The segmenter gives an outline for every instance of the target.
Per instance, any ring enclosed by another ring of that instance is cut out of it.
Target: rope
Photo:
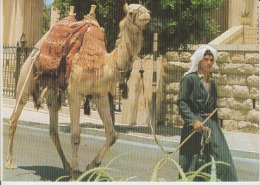
[[[205,145],[209,143],[211,138],[211,129],[209,127],[205,126],[203,129],[201,140],[201,146],[200,155],[200,159],[204,160],[202,159],[204,159],[204,155]]]
[[[189,140],[196,132],[197,131],[193,131],[181,144],[177,147],[175,151],[171,153],[171,154],[164,162],[159,168],[158,171],[162,168],[171,157],[187,142],[187,140]],[[217,110],[217,107],[203,122],[202,124],[204,125],[213,115]]]

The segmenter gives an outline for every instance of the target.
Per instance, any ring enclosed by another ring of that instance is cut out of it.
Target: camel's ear
[[[126,2],[123,8],[124,11],[127,15],[128,11],[128,4]]]

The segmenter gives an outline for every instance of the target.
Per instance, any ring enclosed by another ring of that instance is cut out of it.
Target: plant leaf
[[[191,176],[190,180],[193,181],[194,181],[194,180],[199,173],[204,169],[209,166],[212,165],[213,162],[208,162],[210,163],[205,164],[201,167]],[[213,163],[218,164],[228,165],[231,166],[229,164],[219,161],[216,161]]]
[[[153,171],[150,181],[158,181],[158,173],[161,163],[167,159],[164,158],[160,160],[156,165],[153,170]]]
[[[212,182],[216,182],[217,178],[216,180],[217,173],[216,175],[216,166],[215,161],[213,156],[211,154],[211,161],[213,162],[211,168],[211,172],[210,181]]]
[[[56,181],[56,182],[60,181],[60,180],[65,178],[69,178],[69,176],[63,176],[59,177]]]
[[[179,171],[181,178],[185,181],[189,180],[187,178],[187,177],[183,171],[183,169],[181,167],[175,160],[171,159],[171,160],[176,166],[178,171]]]

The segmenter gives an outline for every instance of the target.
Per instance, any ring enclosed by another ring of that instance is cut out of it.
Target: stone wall
[[[225,129],[233,130],[240,129],[248,124],[259,127],[259,53],[232,54],[225,52],[218,52],[218,59],[213,67],[213,76],[218,86],[218,100],[217,104],[220,123]],[[179,84],[183,75],[190,67],[190,58],[192,54],[188,52],[183,52],[179,54],[178,52],[169,52],[165,54],[167,62],[164,66],[164,88],[166,104],[166,125],[182,126],[184,122],[179,114],[176,103],[179,89]]]

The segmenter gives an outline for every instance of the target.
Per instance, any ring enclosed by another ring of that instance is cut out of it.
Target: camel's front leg
[[[60,94],[57,92],[57,90],[50,89],[47,93],[46,100],[47,98],[47,105],[49,110],[50,118],[50,131],[49,133],[52,140],[57,150],[61,160],[66,174],[70,174],[70,165],[66,158],[62,149],[59,137],[58,130],[58,111],[60,107],[61,99],[60,95],[58,96],[56,95]]]
[[[87,165],[86,170],[93,169],[91,168],[97,167],[100,165],[102,160],[104,156],[107,152],[111,145],[112,146],[114,144],[117,139],[117,133],[114,128],[110,110],[109,99],[108,94],[107,94],[104,96],[99,98],[96,102],[99,114],[104,125],[105,130],[106,142],[97,155],[91,163]]]
[[[76,180],[79,174],[78,175],[79,169],[79,157],[78,150],[80,142],[80,130],[79,128],[80,112],[81,103],[83,96],[80,95],[82,94],[76,93],[68,93],[68,99],[70,111],[71,129],[71,137],[72,151],[71,174],[72,180]]]

